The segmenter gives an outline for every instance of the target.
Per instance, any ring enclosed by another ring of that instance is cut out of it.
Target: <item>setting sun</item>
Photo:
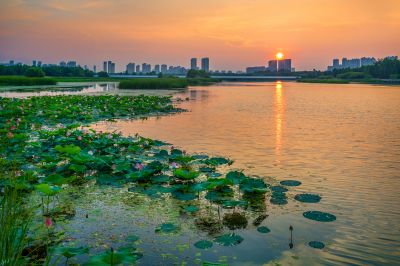
[[[284,56],[283,53],[279,52],[276,54],[276,59],[281,60],[279,59],[283,59]]]

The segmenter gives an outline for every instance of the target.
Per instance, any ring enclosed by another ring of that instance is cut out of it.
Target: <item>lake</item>
[[[196,259],[222,260],[234,265],[259,265],[278,262],[282,264],[305,265],[315,264],[334,265],[394,265],[400,263],[400,199],[398,191],[400,187],[400,87],[356,84],[310,84],[290,82],[262,83],[224,83],[207,87],[192,87],[188,91],[175,94],[175,98],[190,99],[178,104],[189,111],[180,114],[131,121],[105,122],[94,125],[96,129],[121,131],[125,134],[137,134],[166,141],[190,153],[197,152],[228,157],[234,161],[233,168],[243,169],[245,174],[275,180],[294,179],[302,182],[301,186],[295,187],[288,192],[289,205],[273,205],[266,200],[266,212],[268,216],[263,223],[272,231],[268,234],[260,234],[249,225],[246,229],[236,230],[245,240],[235,247],[214,247],[199,254],[191,247],[181,253],[175,248],[168,248],[168,244],[161,244],[157,252],[161,254],[173,253],[180,257],[187,257],[190,265]],[[305,219],[301,213],[309,210],[317,210],[332,213],[337,217],[336,221],[325,223]],[[302,192],[319,194],[322,198],[319,203],[303,203],[292,200],[295,195]],[[323,242],[326,246],[322,250],[310,248],[307,243],[314,240]],[[290,248],[289,225],[293,226],[293,248]],[[182,233],[180,239],[190,239],[186,235],[200,235],[189,230],[189,234]],[[145,253],[143,264],[153,262],[148,260]]]

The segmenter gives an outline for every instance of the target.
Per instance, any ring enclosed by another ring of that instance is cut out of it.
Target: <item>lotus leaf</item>
[[[306,193],[304,194],[299,194],[295,196],[295,200],[306,203],[316,203],[320,202],[321,198],[319,195],[315,194],[310,194]]]
[[[303,215],[305,218],[321,222],[331,222],[336,220],[336,216],[332,214],[324,212],[316,211],[306,211],[308,212],[304,212]]]
[[[208,249],[212,247],[213,245],[213,243],[209,241],[205,240],[201,240],[197,242],[193,245],[197,248],[202,249]]]
[[[225,234],[217,237],[213,240],[217,243],[224,246],[234,246],[240,244],[244,239],[239,235],[232,233],[230,234]]]

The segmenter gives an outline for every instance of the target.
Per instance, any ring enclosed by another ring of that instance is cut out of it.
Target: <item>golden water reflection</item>
[[[275,85],[275,98],[274,102],[275,124],[275,136],[276,140],[275,149],[275,153],[277,157],[276,159],[279,163],[279,156],[281,155],[282,143],[282,128],[284,120],[285,104],[283,95],[282,90],[283,90],[282,83],[281,81],[277,81]]]

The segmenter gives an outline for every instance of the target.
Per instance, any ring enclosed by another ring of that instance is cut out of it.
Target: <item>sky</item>
[[[86,64],[91,67],[95,64],[100,68],[103,60],[114,60],[118,71],[123,71],[128,62],[189,66],[191,57],[209,57],[211,70],[243,70],[248,66],[256,66],[265,65],[278,52],[283,52],[286,58],[291,58],[296,70],[326,69],[334,58],[372,56],[380,58],[390,55],[400,55],[400,0],[226,0],[81,0],[0,0],[0,61],[4,62],[13,59],[20,62],[30,63],[34,59],[49,63],[57,63],[68,60],[75,60],[82,65]]]

